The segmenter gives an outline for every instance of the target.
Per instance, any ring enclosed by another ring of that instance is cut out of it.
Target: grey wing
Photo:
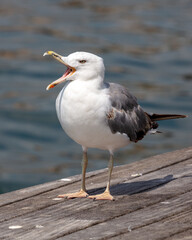
[[[137,100],[134,96],[129,93],[127,89],[122,86],[118,84],[113,83],[109,83],[108,86],[111,104],[111,108],[107,114],[107,122],[113,134],[118,132],[122,134],[127,134],[127,135],[131,141],[136,142],[142,139],[145,135],[152,127],[152,122],[146,113],[145,113],[137,102]]]

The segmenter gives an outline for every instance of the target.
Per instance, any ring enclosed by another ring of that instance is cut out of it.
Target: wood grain
[[[56,198],[58,194],[78,190],[80,186],[80,175],[71,177],[69,182],[60,180],[0,195],[0,239],[55,239],[143,239],[165,239],[169,240],[176,239],[190,239],[191,235],[192,211],[192,186],[191,182],[192,176],[192,147],[156,156],[126,165],[114,168],[111,191],[115,198],[115,201],[94,201],[90,199],[75,199],[69,200]],[[99,171],[93,172],[87,174],[87,185],[89,194],[94,194],[103,191],[106,184],[107,174],[107,168]],[[21,226],[17,229],[10,229],[11,226]]]

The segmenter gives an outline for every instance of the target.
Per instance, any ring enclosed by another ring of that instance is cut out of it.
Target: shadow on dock
[[[111,194],[115,196],[126,195],[131,195],[143,192],[152,191],[150,190],[156,189],[176,179],[177,178],[173,178],[173,175],[168,175],[162,178],[158,178],[150,180],[144,181],[138,181],[132,182],[127,183],[127,182],[114,185],[115,186],[111,186]],[[98,194],[102,193],[105,189],[106,188],[95,188],[97,189],[92,189],[87,192],[90,194]]]

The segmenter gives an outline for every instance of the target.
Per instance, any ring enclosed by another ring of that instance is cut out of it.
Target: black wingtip
[[[150,115],[149,113],[148,115],[152,121],[158,121],[165,120],[174,119],[185,118],[188,116],[186,115],[172,114],[152,114]]]

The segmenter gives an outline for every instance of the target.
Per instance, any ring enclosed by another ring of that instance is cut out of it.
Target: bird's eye
[[[79,63],[86,63],[86,60],[80,60]]]

